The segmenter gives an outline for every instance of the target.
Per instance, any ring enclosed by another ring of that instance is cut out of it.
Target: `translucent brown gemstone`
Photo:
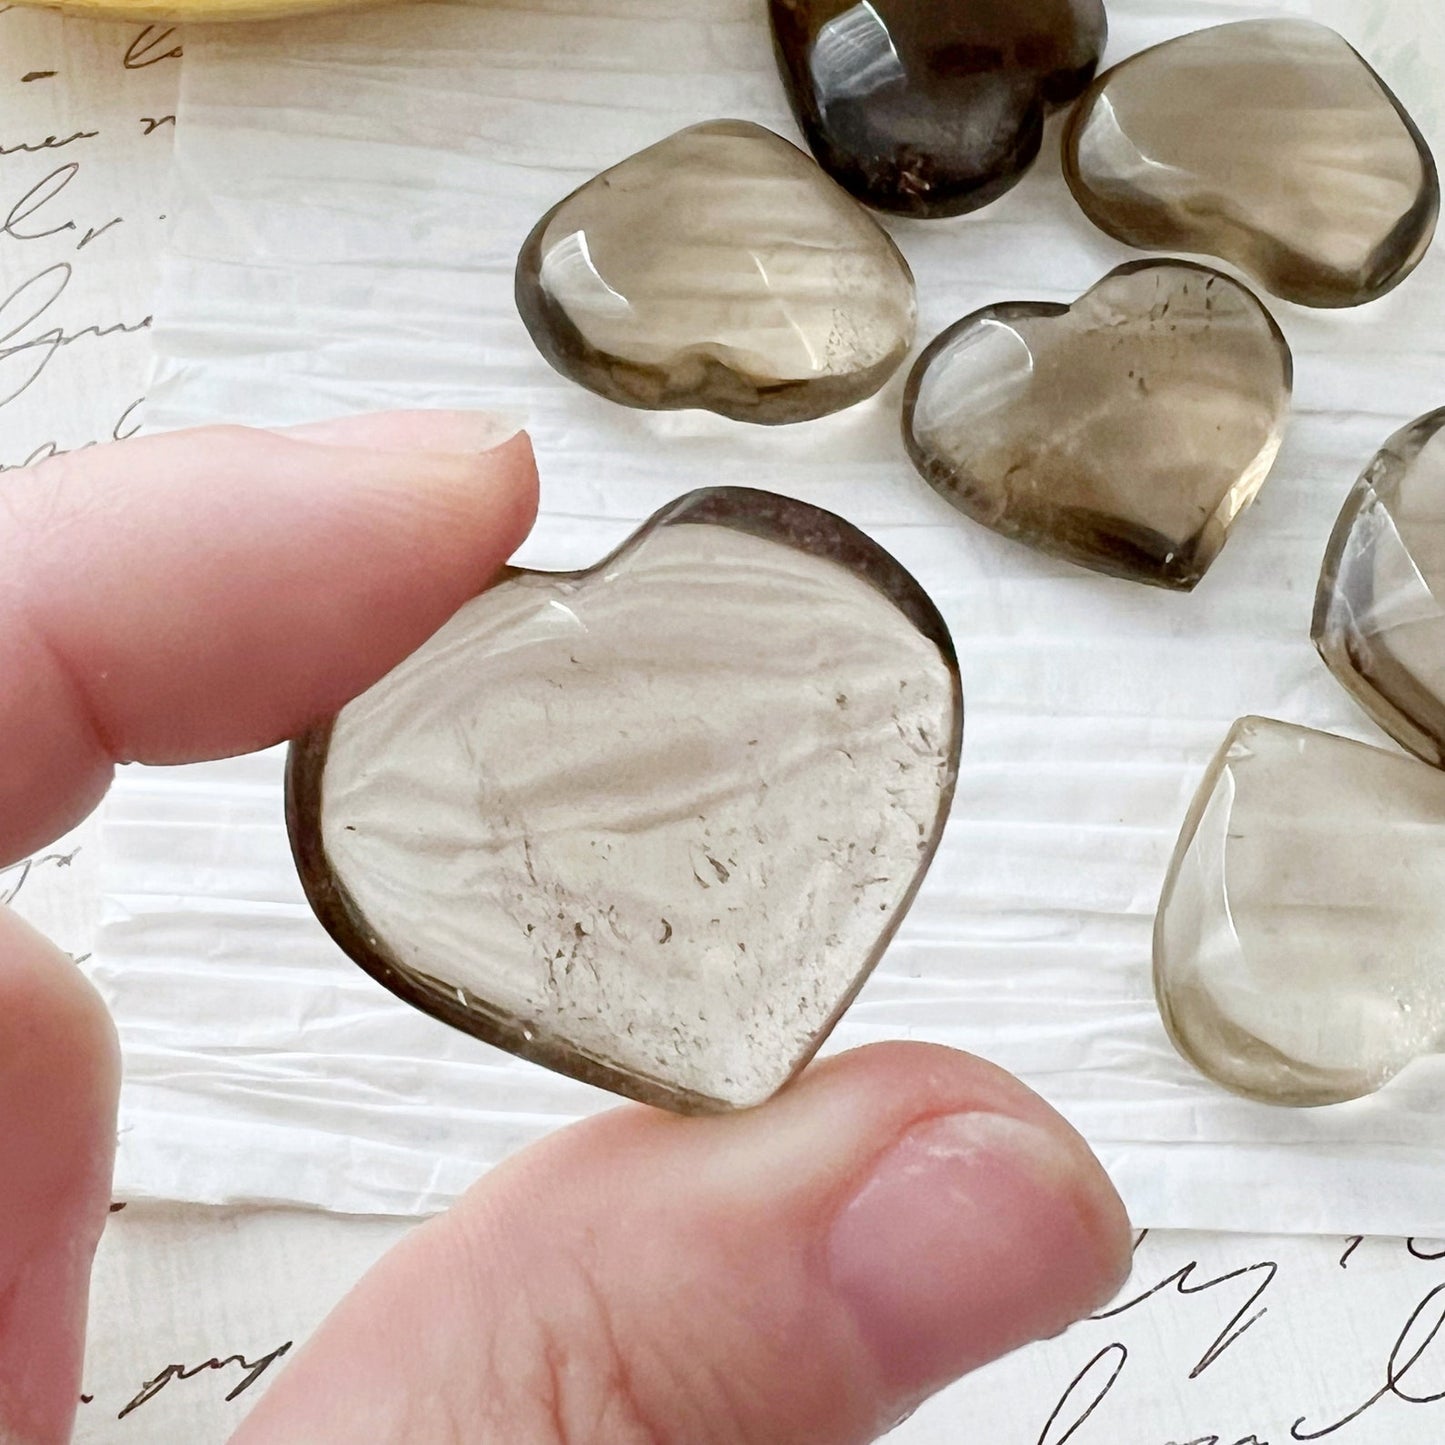
[[[737,420],[779,424],[811,419],[851,406],[876,392],[907,356],[915,331],[915,300],[912,273],[886,232],[801,151],[765,128],[742,121],[718,121],[687,129],[615,166],[568,197],[539,222],[520,253],[515,296],[523,320],[541,353],[561,374],[618,403],[648,409],[703,408]]]
[[[819,163],[857,198],[880,210],[917,217],[952,216],[979,209],[1014,187],[1039,153],[1046,111],[1077,98],[1093,77],[1107,38],[1107,24],[1101,0],[771,0],[772,29],[778,58],[797,120]]]
[[[1330,669],[1380,726],[1404,746],[1435,766],[1445,767],[1445,412],[1442,408],[1395,434],[1375,458],[1347,500],[1329,546],[1317,594],[1312,638]]]
[[[1261,488],[1277,455],[1290,404],[1293,362],[1283,335],[1252,292],[1219,273],[1185,262],[1136,262],[1112,272],[1072,306],[1017,301],[985,308],[945,331],[921,356],[907,384],[904,411],[904,440],[918,470],[942,496],[971,518],[1005,535],[1099,572],[1183,591],[1195,587],[1224,545],[1231,527]]]
[[[1184,36],[1148,50],[1099,77],[1073,117],[1065,142],[1065,169],[1071,189],[1091,220],[1111,235],[1138,248],[1203,252],[1240,266],[1281,298],[1316,307],[1356,306],[1388,292],[1414,269],[1431,243],[1440,206],[1436,166],[1418,129],[1377,74],[1341,36],[1323,25],[1295,18],[1236,22]]]
[[[292,750],[287,809],[299,869],[316,913],[353,958],[398,995],[450,1024],[523,1056],[644,1101],[689,1111],[743,1107],[765,1100],[812,1056],[884,951],[933,856],[955,788],[963,710],[954,651],[938,612],[894,559],[834,515],[765,493],[723,488],[683,498],[597,567],[577,574],[518,573],[466,606],[421,651]]]
[[[1210,768],[1186,822],[1161,901],[1155,932],[1155,978],[1159,1005],[1170,1034],[1184,1055],[1223,1086],[1257,1099],[1288,1105],[1325,1105],[1373,1093],[1413,1060],[1445,1046],[1445,775],[1402,755],[1285,723],[1248,717],[1237,724]]]

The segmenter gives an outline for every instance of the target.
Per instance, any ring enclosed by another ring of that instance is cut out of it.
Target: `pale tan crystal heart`
[[[1155,979],[1159,1005],[1170,1034],[1184,1055],[1223,1086],[1260,1100],[1289,1105],[1325,1105],[1373,1093],[1417,1057],[1445,1049],[1445,775],[1402,755],[1285,723],[1248,717],[1236,725],[1206,776],[1187,819],[1162,897],[1155,931]]]
[[[906,389],[903,422],[905,442],[918,470],[942,496],[971,518],[1005,535],[1102,573],[1184,591],[1198,584],[1269,474],[1282,442],[1292,388],[1292,358],[1282,333],[1252,292],[1221,273],[1185,262],[1142,262],[1121,266],[1072,305],[1008,302],[972,314],[941,335],[919,358]]]
[[[1445,768],[1445,408],[1417,420],[1389,439],[1346,501],[1328,549],[1318,591],[1312,637],[1331,671],[1385,731],[1424,760]]]
[[[874,394],[903,361],[915,335],[915,299],[912,273],[885,230],[805,154],[774,133],[747,121],[717,121],[687,129],[614,166],[564,200],[539,222],[521,252],[515,277],[519,312],[539,350],[560,373],[615,402],[646,409],[702,408],[739,420],[772,424],[812,419],[850,406]]]
[[[1377,74],[1339,34],[1316,22],[1282,18],[1237,22],[1189,34],[1144,52],[1099,77],[1076,111],[1065,140],[1065,170],[1072,192],[1092,221],[1117,239],[1145,249],[1204,253],[1231,261],[1287,300],[1318,307],[1358,306],[1389,291],[1415,269],[1434,235],[1440,202],[1437,168],[1421,133]]]
[[[937,845],[955,785],[963,708],[952,645],[937,611],[894,559],[838,518],[797,502],[743,489],[719,489],[683,498],[597,567],[578,574],[518,573],[468,605],[410,660],[293,749],[287,808],[299,870],[317,914],[351,957],[404,999],[482,1040],[641,1100],[683,1110],[727,1109],[761,1103],[812,1056],[877,961],[911,902]]]

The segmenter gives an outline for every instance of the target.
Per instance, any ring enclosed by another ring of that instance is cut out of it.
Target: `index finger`
[[[0,864],[22,857],[77,822],[100,800],[117,761],[176,763],[238,754],[283,740],[345,703],[401,660],[492,578],[525,536],[536,513],[536,475],[529,442],[482,415],[415,412],[353,419],[279,434],[231,427],[172,433],[69,454],[0,481]]]

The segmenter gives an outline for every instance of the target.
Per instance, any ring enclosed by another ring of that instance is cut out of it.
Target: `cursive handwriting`
[[[0,409],[14,401],[39,379],[61,349],[88,338],[99,340],[150,328],[153,318],[149,315],[132,322],[119,321],[109,325],[91,324],[70,332],[56,325],[26,337],[22,333],[39,321],[64,294],[74,274],[69,262],[59,262],[31,276],[0,302]],[[7,369],[6,364],[18,358],[21,364]]]
[[[1190,1380],[1200,1376],[1269,1311],[1264,1306],[1250,1314],[1277,1276],[1278,1266],[1274,1261],[1260,1261],[1199,1282],[1193,1279],[1199,1267],[1197,1260],[1188,1263],[1132,1299],[1092,1316],[1095,1321],[1113,1319],[1141,1305],[1172,1285],[1179,1296],[1186,1297],[1201,1294],[1238,1279],[1259,1275],[1256,1286],[1241,1306],[1221,1330],[1189,1373]],[[1141,1235],[1135,1250],[1146,1236]]]
[[[70,866],[81,850],[77,848],[68,853],[53,853],[36,856],[0,869],[0,906],[8,906],[17,899],[36,869],[51,866],[64,869]]]
[[[77,131],[62,139],[53,134],[38,142],[21,142],[8,146],[0,144],[0,156],[12,155],[22,153],[38,153],[42,151],[59,149],[77,142],[95,138],[101,133],[97,131]]]
[[[71,218],[40,230],[20,229],[21,225],[30,221],[38,212],[57,199],[74,180],[80,169],[78,162],[69,162],[58,167],[33,185],[13,204],[0,227],[0,236],[23,242],[42,240],[77,228],[77,223]]]
[[[176,33],[174,26],[161,29],[154,25],[146,25],[129,43],[123,57],[124,68],[128,70],[138,70],[169,60],[182,58],[183,50],[179,44],[168,50],[160,49]]]
[[[1074,1377],[1048,1419],[1037,1445],[1066,1445],[1106,1399],[1117,1383],[1129,1359],[1128,1347],[1118,1341],[1100,1349]],[[1055,1428],[1066,1421],[1062,1433],[1055,1433]]]
[[[1407,1404],[1424,1405],[1445,1401],[1445,1387],[1434,1393],[1416,1394],[1405,1388],[1407,1379],[1430,1350],[1445,1324],[1445,1283],[1432,1289],[1415,1307],[1392,1347],[1385,1369],[1385,1383],[1361,1405],[1336,1422],[1319,1429],[1305,1429],[1305,1415],[1296,1420],[1291,1428],[1291,1437],[1297,1441],[1319,1440],[1333,1434],[1355,1421],[1382,1401],[1391,1396]],[[1405,1353],[1418,1332],[1424,1334],[1410,1354]],[[1445,1351],[1435,1350],[1436,1356],[1445,1355]],[[1429,1328],[1416,1331],[1423,1324]]]
[[[58,456],[87,449],[103,443],[98,440],[90,440],[71,447],[63,447],[53,440],[47,440],[34,447],[31,452],[17,462],[7,463],[0,461],[0,474],[29,467]],[[135,415],[146,399],[142,396],[129,403],[120,414],[104,441],[123,441],[138,434],[141,429],[141,423],[135,419]]]
[[[253,1362],[236,1353],[223,1359],[214,1357],[198,1365],[188,1367],[180,1364],[171,1364],[144,1385],[138,1393],[121,1409],[116,1418],[123,1419],[152,1400],[174,1380],[188,1380],[208,1370],[222,1370],[235,1365],[246,1372],[241,1381],[224,1397],[227,1402],[232,1401],[249,1388],[280,1358],[290,1350],[294,1342],[288,1340],[276,1349]]]
[[[1233,1442],[1226,1441],[1224,1437],[1217,1434],[1200,1436],[1188,1441],[1170,1441],[1167,1445],[1268,1445],[1268,1441],[1262,1441],[1254,1432]]]

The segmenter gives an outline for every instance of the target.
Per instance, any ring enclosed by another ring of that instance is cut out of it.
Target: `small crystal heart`
[[[1445,768],[1445,408],[1418,419],[1392,437],[1380,451],[1346,501],[1328,549],[1317,593],[1312,638],[1331,672],[1388,734],[1426,761]]]
[[[1317,1106],[1360,1098],[1381,1088],[1416,1058],[1445,1050],[1445,975],[1439,965],[1445,927],[1445,775],[1401,754],[1266,718],[1240,719],[1209,768],[1182,830],[1157,913],[1154,950],[1156,994],[1167,1029],[1183,1055],[1218,1083],[1256,1100],[1294,1106]]]
[[[904,407],[904,440],[919,472],[944,498],[973,519],[1006,536],[1101,573],[1177,590],[1192,590],[1218,555],[1233,526],[1265,482],[1281,446],[1292,390],[1293,363],[1287,341],[1269,313],[1248,289],[1217,271],[1182,261],[1143,261],[1115,269],[1073,305],[1016,302],[992,306],[966,317],[937,338],[919,359],[907,384]]]
[[[953,795],[961,746],[963,696],[947,627],[920,587],[889,554],[839,518],[798,502],[746,489],[713,489],[678,500],[596,567],[577,573],[516,572],[467,605],[410,659],[291,749],[287,804],[292,846],[309,900],[326,928],[356,962],[410,1004],[488,1043],[642,1101],[690,1112],[740,1108],[764,1101],[809,1061],[874,967],[909,907],[936,850]]]
[[[769,0],[778,61],[799,126],[822,166],[858,199],[879,210],[920,218],[954,216],[980,209],[1016,186],[1040,152],[1047,113],[1076,99],[1093,78],[1108,35],[1102,0],[870,0]]]
[[[1382,296],[1407,277],[1423,258],[1435,233],[1441,198],[1436,164],[1420,131],[1385,83],[1343,37],[1325,25],[1299,18],[1268,18],[1219,25],[1174,39],[1142,52],[1100,76],[1074,113],[1064,143],[1065,177],[1088,218],[1111,236],[1141,249],[1198,252],[1236,264],[1281,298],[1316,307],[1353,307]]]
[[[760,125],[725,119],[688,128],[619,163],[568,196],[539,221],[518,256],[515,291],[519,313],[540,353],[563,376],[616,403],[649,410],[705,409],[735,420],[772,425],[815,419],[870,398],[898,370],[913,344],[916,293],[911,271],[888,233],[798,148]]]

